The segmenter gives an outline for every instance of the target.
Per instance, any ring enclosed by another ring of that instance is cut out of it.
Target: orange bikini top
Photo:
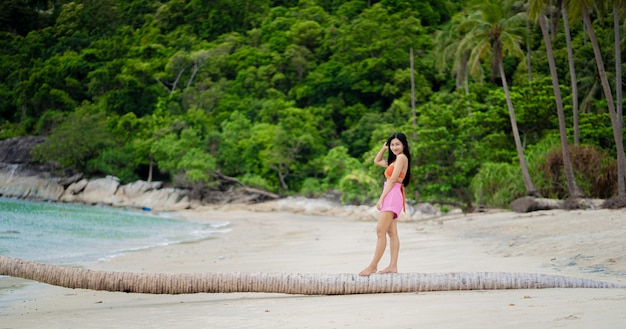
[[[405,173],[400,172],[397,183],[401,184],[401,189],[403,200],[403,209],[406,214],[406,202],[403,181],[405,177]],[[384,173],[386,178],[389,179],[392,175],[394,168],[394,163],[391,163],[386,169]]]
[[[386,178],[389,179],[391,176],[393,172],[394,168],[394,163],[391,163],[386,169],[384,173]],[[405,173],[403,173],[401,172],[398,178],[397,184],[398,183],[402,183],[405,177]]]

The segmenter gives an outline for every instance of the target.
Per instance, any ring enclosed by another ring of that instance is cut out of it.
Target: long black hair
[[[403,154],[405,154],[408,160],[408,164],[407,169],[405,176],[403,180],[403,184],[406,188],[410,182],[411,174],[410,170],[411,166],[411,160],[410,149],[408,144],[406,134],[399,132],[393,134],[387,139],[388,157],[387,163],[389,164],[393,163],[396,159],[396,155],[390,150],[390,144],[393,139],[398,139],[403,145]]]

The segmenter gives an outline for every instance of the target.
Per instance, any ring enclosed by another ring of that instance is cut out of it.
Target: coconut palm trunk
[[[612,124],[613,131],[617,154],[617,162],[618,168],[624,168],[626,161],[623,144],[623,138],[620,127],[622,123],[618,119],[611,90],[606,73],[605,68],[600,49],[593,27],[590,16],[589,9],[585,4],[581,4],[581,8],[584,25],[587,27],[589,37],[594,53],[598,70],[598,73],[607,104]],[[618,195],[622,196],[626,195],[626,188],[624,182],[624,176],[618,176]],[[617,171],[622,173],[625,171],[621,171]]]
[[[404,273],[364,276],[356,274],[301,274],[279,273],[219,273],[169,274],[98,271],[49,265],[11,257],[0,256],[0,274],[32,280],[62,287],[117,292],[155,294],[233,293],[240,292],[276,293],[314,295],[332,295],[441,291],[552,288],[626,288],[626,286],[614,283],[575,278],[563,276],[528,273],[482,272],[438,273]]]
[[[614,34],[615,64],[615,72],[616,79],[615,84],[616,88],[616,105],[615,103],[617,120],[617,135],[623,136],[623,119],[622,96],[622,73],[621,50],[621,40],[620,33],[621,25],[619,19],[619,7],[624,8],[626,5],[626,1],[614,1],[613,8]],[[625,182],[626,176],[626,162],[623,166],[618,166],[618,191],[626,190]]]
[[[571,163],[567,137],[563,102],[561,94],[553,51],[550,36],[548,32],[548,22],[546,17],[543,13],[539,13],[539,23],[544,40],[551,76],[557,110],[559,126],[560,138],[561,142],[563,163],[570,196],[575,197],[584,197],[576,182]]]
[[[460,41],[459,49],[471,51],[469,63],[470,73],[481,76],[483,71],[481,64],[483,60],[490,58],[492,81],[496,81],[499,75],[505,95],[514,139],[519,160],[521,172],[527,195],[538,197],[539,193],[532,181],[525,158],[510,93],[507,82],[502,59],[507,55],[522,58],[523,54],[520,45],[527,30],[519,26],[527,20],[524,12],[512,13],[512,2],[508,0],[496,0],[485,2],[478,2],[471,10],[475,10],[460,26],[461,30],[467,32]]]
[[[527,195],[532,196],[537,196],[538,192],[532,181],[528,168],[520,138],[515,114],[505,74],[502,60],[499,60],[497,64],[500,72],[503,88],[505,93],[506,101],[514,139],[519,160],[523,180]]]
[[[574,61],[573,49],[571,39],[571,32],[566,8],[562,8],[561,11],[563,22],[564,27],[569,69],[572,95],[573,117],[574,143],[577,147],[580,143],[579,120],[579,111],[578,92],[575,68]]]
[[[416,110],[416,105],[415,81],[414,58],[413,49],[414,48],[410,47],[410,70],[411,92],[411,113],[413,129],[413,140],[417,140],[417,124],[416,115],[417,117]]]

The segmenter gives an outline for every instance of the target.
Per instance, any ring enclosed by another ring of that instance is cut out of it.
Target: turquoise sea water
[[[198,241],[229,230],[229,223],[224,221],[195,221],[173,218],[170,213],[154,213],[145,211],[73,204],[38,202],[0,198],[0,255],[15,257],[51,264],[64,265],[78,265],[112,257],[130,251],[178,243]]]

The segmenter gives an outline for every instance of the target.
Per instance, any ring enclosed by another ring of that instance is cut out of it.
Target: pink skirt
[[[392,188],[383,200],[382,206],[379,212],[391,212],[394,214],[393,219],[397,219],[400,214],[404,208],[404,199],[401,188],[403,184],[399,183],[395,183]],[[387,183],[385,181],[384,186],[386,187]]]

